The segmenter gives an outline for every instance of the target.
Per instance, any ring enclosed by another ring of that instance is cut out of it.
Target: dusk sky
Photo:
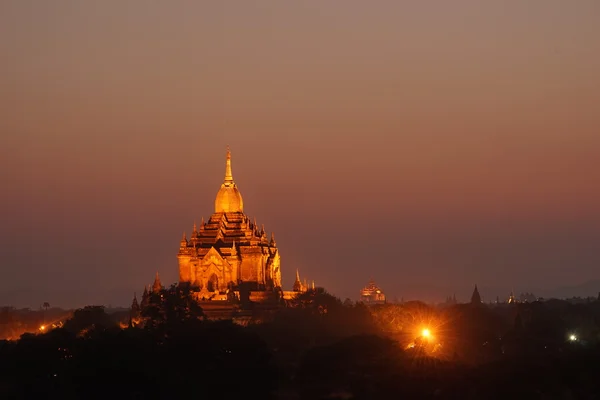
[[[307,1],[49,1],[3,0],[0,4],[0,292],[0,305],[37,308],[44,301],[56,306],[79,307],[88,304],[130,305],[134,290],[139,294],[159,270],[164,284],[177,282],[177,251],[183,230],[189,234],[194,221],[209,217],[224,174],[226,145],[231,147],[234,178],[244,198],[245,212],[275,234],[281,254],[284,287],[290,291],[296,270],[341,298],[356,298],[371,276],[390,298],[441,300],[453,293],[464,302],[477,283],[485,302],[521,290],[539,293],[598,279],[594,294],[600,291],[600,6],[599,0]]]

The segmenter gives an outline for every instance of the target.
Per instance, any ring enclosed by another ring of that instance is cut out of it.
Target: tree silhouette
[[[141,311],[142,317],[146,318],[146,326],[151,329],[165,325],[175,325],[203,319],[204,315],[203,311],[197,300],[194,297],[190,286],[174,284],[170,288],[154,293],[150,293],[148,299],[148,303]]]
[[[87,306],[83,308],[75,310],[72,317],[65,322],[64,329],[77,335],[86,335],[94,332],[112,328],[117,328],[118,326],[105,311],[104,306]]]

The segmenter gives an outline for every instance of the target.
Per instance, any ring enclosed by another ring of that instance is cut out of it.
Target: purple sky
[[[226,144],[231,145],[234,177],[244,197],[246,213],[275,233],[281,253],[284,285],[290,290],[296,269],[340,297],[354,297],[372,276],[390,297],[441,299],[455,291],[459,300],[466,300],[476,282],[485,300],[525,290],[544,290],[600,279],[600,8],[598,0],[430,1],[147,1],[43,1],[7,0],[0,2],[0,216],[0,304],[37,307],[44,301],[63,307],[94,303],[126,305],[159,270],[166,284],[177,281],[177,249],[182,232],[213,211],[213,200],[223,178]]]

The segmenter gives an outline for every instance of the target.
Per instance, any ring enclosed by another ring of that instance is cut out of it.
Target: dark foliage
[[[454,305],[438,309],[419,302],[383,305],[372,307],[344,302],[319,289],[305,293],[288,307],[276,312],[267,322],[243,327],[231,321],[207,321],[188,289],[174,286],[151,296],[142,311],[146,324],[142,327],[121,328],[103,307],[92,306],[77,310],[62,328],[50,329],[46,333],[24,334],[19,341],[0,341],[0,398],[133,399],[216,398],[307,399],[343,398],[354,399],[386,398],[487,399],[525,398],[529,399],[596,398],[600,390],[600,302],[577,304],[553,301],[489,307],[481,304]],[[423,325],[432,329],[430,339],[419,334]]]
[[[75,310],[72,317],[65,322],[64,327],[65,330],[74,334],[81,335],[91,334],[108,329],[114,329],[118,327],[117,323],[106,313],[103,306],[87,306],[83,308]]]

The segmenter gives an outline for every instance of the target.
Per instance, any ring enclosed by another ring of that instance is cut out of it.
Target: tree
[[[78,335],[86,335],[94,331],[100,331],[111,328],[116,328],[118,326],[105,311],[104,306],[86,306],[86,307],[75,310],[72,317],[65,322],[64,329]]]
[[[169,289],[163,289],[158,292],[149,294],[148,303],[141,311],[142,316],[147,318],[146,326],[151,328],[166,324],[171,325],[185,323],[203,318],[204,314],[202,308],[194,297],[191,288],[186,285],[173,284]]]
[[[44,302],[42,306],[44,309],[43,318],[43,322],[44,326],[46,322],[46,313],[48,309],[49,307],[50,309],[50,304],[48,302]]]

